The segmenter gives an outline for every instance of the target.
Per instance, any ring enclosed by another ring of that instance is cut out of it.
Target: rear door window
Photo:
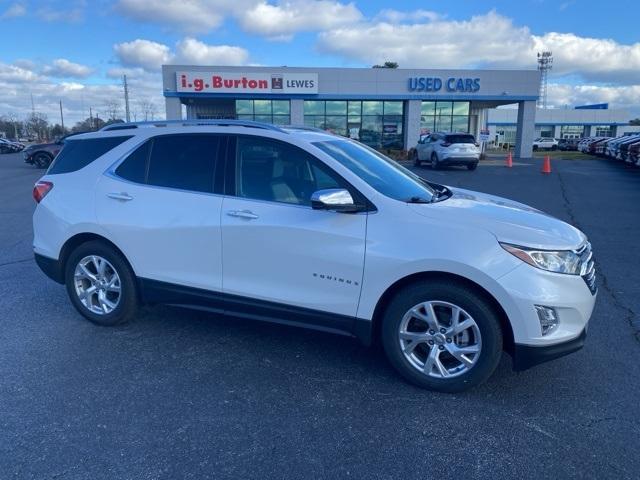
[[[209,134],[180,134],[159,136],[153,139],[149,161],[146,184],[199,192],[212,193],[215,173],[222,136]]]
[[[475,140],[473,136],[471,135],[448,135],[445,141],[452,144],[475,144]]]
[[[94,161],[101,156],[132,137],[130,136],[120,136],[116,137],[107,137],[87,139],[70,140],[66,140],[64,146],[53,162],[47,173],[48,174],[60,174],[73,172],[82,169]]]

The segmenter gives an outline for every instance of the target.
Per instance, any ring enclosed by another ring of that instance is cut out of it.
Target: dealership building
[[[431,131],[467,131],[478,137],[488,124],[488,110],[505,105],[512,105],[516,129],[515,150],[518,157],[530,157],[536,131],[535,121],[540,75],[537,70],[446,70],[358,68],[239,67],[213,66],[164,65],[162,70],[167,119],[245,119],[284,125],[304,125],[333,131],[381,149],[407,149],[415,146],[421,135]]]
[[[535,116],[535,138],[543,137],[562,139],[576,139],[591,136],[598,136],[613,137],[632,132],[640,132],[640,127],[631,125],[629,121],[632,117],[631,113],[622,109],[609,109],[607,104],[598,104],[580,106],[573,108],[551,109],[537,109]],[[487,123],[490,134],[490,142],[497,145],[506,144],[515,144],[516,136],[518,112],[514,109],[507,108],[489,109]]]

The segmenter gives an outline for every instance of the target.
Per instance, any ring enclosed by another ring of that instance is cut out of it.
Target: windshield
[[[348,140],[330,140],[332,141],[314,142],[313,145],[317,147],[347,168],[380,193],[393,199],[408,202],[428,202],[432,201],[435,191],[422,179],[396,162],[374,150],[360,143]]]

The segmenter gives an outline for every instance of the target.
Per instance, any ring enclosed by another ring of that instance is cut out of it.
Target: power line
[[[553,59],[552,51],[544,51],[542,52],[538,52],[537,57],[538,69],[541,73],[540,87],[539,92],[538,107],[545,109],[547,108],[547,94],[548,72],[552,69]]]

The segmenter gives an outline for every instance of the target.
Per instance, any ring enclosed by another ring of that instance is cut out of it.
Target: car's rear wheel
[[[478,163],[476,162],[468,164],[467,165],[467,169],[471,171],[476,169],[478,165]]]
[[[437,155],[434,151],[431,156],[431,168],[435,170],[439,168],[439,163]]]
[[[98,241],[91,241],[78,246],[70,255],[65,265],[65,280],[67,291],[71,301],[80,314],[90,321],[98,325],[109,326],[123,323],[134,317],[138,306],[138,298],[134,274],[126,261],[119,252],[105,243]]]
[[[45,153],[39,153],[34,156],[33,164],[37,167],[40,168],[48,168],[52,160],[51,156]]]
[[[414,166],[419,167],[420,167],[422,162],[419,159],[418,153],[416,149],[414,149],[412,153],[413,161]]]
[[[538,146],[537,145],[533,145],[533,148],[532,146],[533,151],[537,151],[538,150]]]
[[[413,284],[398,293],[388,305],[382,321],[382,339],[385,351],[390,361],[402,376],[414,384],[427,389],[444,392],[460,392],[485,382],[494,371],[500,359],[502,350],[502,334],[499,320],[491,306],[481,295],[459,283],[447,281],[426,281]]]

